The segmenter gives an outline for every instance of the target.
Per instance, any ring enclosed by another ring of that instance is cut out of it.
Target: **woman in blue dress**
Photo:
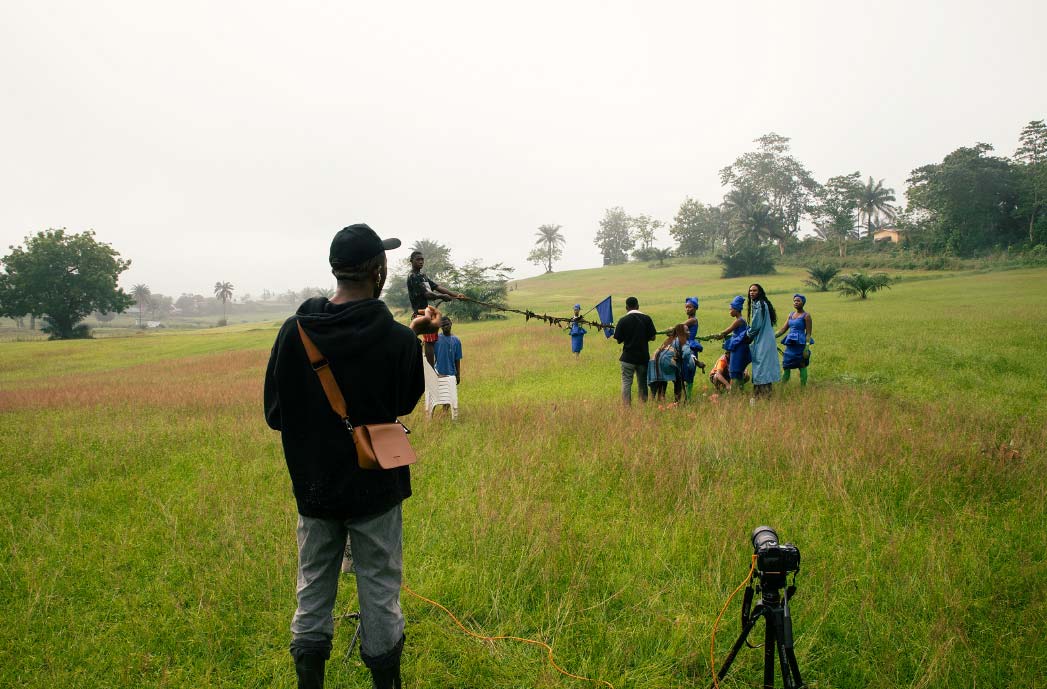
[[[812,317],[805,309],[806,297],[801,294],[794,294],[793,299],[794,312],[790,314],[786,325],[776,333],[776,338],[787,332],[781,342],[785,347],[782,363],[783,371],[782,381],[787,382],[790,378],[792,369],[799,369],[800,385],[805,386],[807,382],[807,371],[810,355],[809,345],[813,344],[812,331]]]
[[[754,283],[749,288],[748,318],[749,322],[747,334],[752,362],[752,379],[755,396],[769,395],[772,390],[772,384],[781,380],[781,370],[774,331],[776,323],[776,313],[772,303],[768,300],[765,291],[760,284]]]
[[[730,316],[734,319],[729,327],[717,334],[718,339],[724,340],[723,349],[730,352],[728,372],[732,390],[743,390],[746,378],[745,369],[752,362],[746,334],[748,327],[747,321],[742,315],[742,310],[745,304],[745,298],[739,295],[734,297],[730,303]]]
[[[584,335],[588,332],[581,326],[580,319],[580,304],[574,304],[574,314],[569,331],[568,331],[571,338],[571,348],[576,357],[580,354],[584,345]]]
[[[705,364],[697,360],[697,354],[703,351],[703,345],[697,340],[698,332],[698,321],[696,315],[699,305],[698,297],[692,297],[685,298],[685,313],[687,317],[683,324],[687,330],[687,339],[686,343],[693,355],[693,364],[687,367],[684,380],[687,392],[687,399],[691,398],[693,391],[693,384],[697,369],[701,368],[704,372]]]

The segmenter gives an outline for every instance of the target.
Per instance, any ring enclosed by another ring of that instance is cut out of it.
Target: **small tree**
[[[216,282],[214,286],[214,295],[222,304],[222,319],[219,325],[227,325],[226,308],[227,302],[232,298],[234,287],[230,282]]]
[[[645,247],[637,250],[633,252],[633,259],[640,261],[647,261],[652,263],[651,267],[664,267],[664,261],[673,256],[673,250],[670,248]],[[659,262],[657,266],[653,265],[655,261]]]
[[[131,294],[138,306],[139,313],[138,322],[138,327],[143,327],[144,314],[143,311],[145,307],[149,302],[151,295],[151,290],[145,283],[140,283],[133,286]]]
[[[514,269],[501,264],[485,265],[475,259],[461,267],[453,268],[449,274],[449,283],[455,285],[455,289],[471,299],[489,303],[503,303],[507,295],[508,278]],[[465,301],[451,300],[442,310],[451,317],[476,321],[485,318],[502,318],[503,316],[477,304]]]
[[[887,274],[883,273],[868,275],[861,273],[854,273],[847,275],[842,275],[836,278],[837,289],[844,294],[858,297],[863,300],[867,298],[867,295],[890,287],[891,279]]]
[[[605,210],[605,216],[599,223],[601,228],[595,236],[594,243],[600,248],[605,265],[614,265],[627,263],[628,253],[635,245],[635,239],[632,233],[632,220],[620,206]]]
[[[840,268],[829,264],[818,264],[807,267],[809,278],[803,282],[819,292],[824,292],[828,291],[833,280],[840,273]]]
[[[632,226],[635,230],[635,238],[640,244],[641,249],[651,249],[656,239],[656,234],[657,230],[664,226],[663,222],[645,214],[632,217],[631,222]]]
[[[46,323],[51,339],[63,339],[88,336],[86,328],[77,327],[79,322],[93,311],[121,312],[135,302],[117,286],[118,276],[130,266],[130,261],[122,260],[117,252],[108,244],[97,242],[92,231],[68,235],[64,229],[51,229],[26,238],[24,247],[12,247],[12,252],[0,260],[5,270],[0,275],[0,314],[17,318],[24,315],[46,315]]]

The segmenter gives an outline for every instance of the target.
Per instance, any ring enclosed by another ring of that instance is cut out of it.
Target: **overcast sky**
[[[592,240],[605,209],[616,205],[669,222],[686,196],[717,204],[723,195],[716,173],[770,130],[792,138],[793,153],[821,179],[858,170],[902,192],[909,170],[981,140],[1010,156],[1025,123],[1047,117],[1047,4],[1041,0],[832,2],[616,2],[612,1],[444,2],[96,1],[0,0],[0,248],[45,228],[91,229],[133,262],[121,284],[147,283],[155,293],[210,292],[216,280],[231,281],[240,294],[332,283],[326,260],[331,235],[345,224],[367,222],[383,236],[442,241],[458,262],[473,258],[510,263],[521,278],[541,271],[525,261],[539,224],[560,224],[567,243],[560,269],[598,266],[601,257]],[[671,244],[664,229],[658,245]]]

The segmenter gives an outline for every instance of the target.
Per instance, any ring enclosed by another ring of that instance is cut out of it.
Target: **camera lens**
[[[764,547],[770,545],[777,545],[778,541],[778,537],[775,531],[770,526],[760,526],[752,531],[751,538],[755,552],[759,552]]]

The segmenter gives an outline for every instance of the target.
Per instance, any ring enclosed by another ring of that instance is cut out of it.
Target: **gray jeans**
[[[632,380],[635,374],[637,380],[639,397],[641,401],[646,402],[648,397],[647,372],[647,365],[636,365],[625,362],[620,362],[622,387],[621,390],[622,399],[625,404],[631,404],[631,396]]]
[[[299,557],[297,580],[297,608],[291,624],[291,653],[296,656],[302,653],[317,653],[329,658],[334,630],[333,610],[335,604],[342,559],[348,536],[354,560],[361,621],[361,656],[381,657],[397,646],[403,637],[404,621],[399,602],[399,595],[402,578],[402,506],[398,505],[379,515],[346,521],[312,518],[299,515],[297,534]]]

